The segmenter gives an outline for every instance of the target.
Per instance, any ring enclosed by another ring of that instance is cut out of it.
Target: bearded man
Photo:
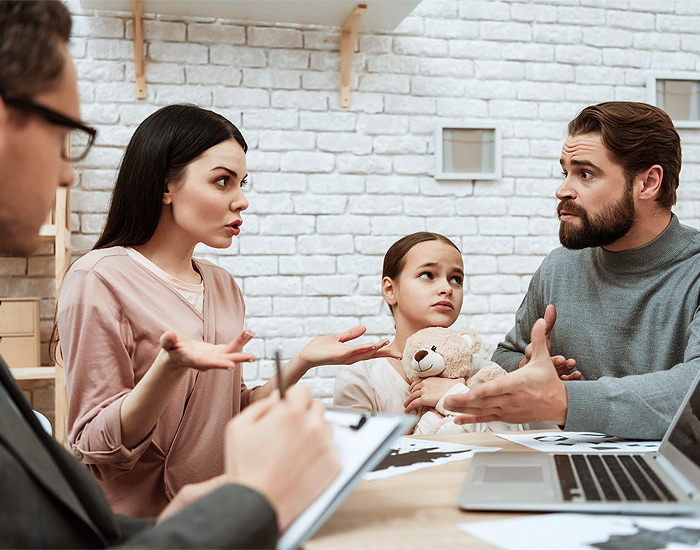
[[[491,358],[511,373],[497,381],[486,384],[467,394],[447,398],[446,407],[464,414],[459,422],[552,422],[572,431],[595,431],[631,438],[661,439],[700,367],[700,233],[681,224],[670,208],[675,203],[681,165],[680,138],[667,114],[654,106],[629,102],[608,102],[586,108],[570,123],[560,159],[564,179],[556,191],[562,248],[554,249],[535,272],[523,301],[516,314],[515,325]],[[532,333],[532,341],[545,342],[550,350],[532,360],[531,333],[538,318],[545,318]]]

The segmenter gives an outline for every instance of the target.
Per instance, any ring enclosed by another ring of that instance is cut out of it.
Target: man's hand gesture
[[[552,345],[550,335],[556,321],[557,314],[554,304],[549,304],[546,309],[544,317],[545,325],[545,334],[547,346],[552,360],[559,375],[562,380],[579,380],[581,377],[581,372],[572,370],[576,367],[576,359],[568,359],[561,355],[551,356],[552,350]],[[519,368],[527,365],[531,358],[532,352],[532,342],[525,347],[525,357],[519,363]]]
[[[545,319],[539,319],[533,327],[531,335],[531,357],[527,365],[496,380],[491,381],[479,386],[464,394],[449,396],[445,399],[445,409],[463,414],[454,420],[458,424],[497,421],[512,423],[545,422],[565,425],[568,405],[568,397],[565,387],[558,374],[547,345],[546,324]]]

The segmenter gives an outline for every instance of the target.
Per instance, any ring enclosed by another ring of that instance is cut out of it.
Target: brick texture
[[[388,246],[404,234],[425,229],[444,232],[462,247],[467,271],[464,308],[458,324],[471,326],[483,335],[485,347],[491,350],[509,329],[531,274],[557,242],[553,193],[559,177],[558,157],[567,122],[585,105],[606,100],[645,100],[648,74],[700,71],[700,11],[695,2],[556,0],[521,1],[425,0],[396,30],[361,32],[353,63],[351,107],[340,108],[338,29],[147,15],[145,28],[148,98],[134,99],[131,15],[81,10],[78,0],[66,0],[76,15],[72,50],[77,59],[83,118],[100,129],[94,152],[76,168],[77,178],[72,194],[74,246],[82,250],[92,244],[103,223],[114,175],[125,145],[137,124],[162,104],[193,101],[230,117],[250,142],[248,208],[242,234],[228,251],[202,249],[205,255],[235,275],[248,301],[247,323],[258,335],[247,349],[259,355],[260,362],[244,366],[248,385],[262,382],[273,373],[272,353],[279,348],[287,358],[317,334],[366,324],[367,338],[378,339],[391,331],[392,323],[379,295],[382,256]],[[450,121],[498,123],[503,131],[503,178],[498,181],[434,181],[434,125]],[[35,295],[43,297],[42,325],[50,325],[52,314],[51,246],[47,243],[35,259],[0,258],[0,288],[4,295]],[[700,129],[680,129],[685,149],[677,211],[685,224],[700,226]],[[331,397],[336,368],[318,368],[302,379],[322,398]],[[25,388],[38,408],[52,416],[50,392],[41,384]]]

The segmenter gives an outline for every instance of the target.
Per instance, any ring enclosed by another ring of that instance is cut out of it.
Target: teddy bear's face
[[[411,366],[416,375],[420,378],[423,378],[431,376],[436,376],[443,372],[446,366],[444,357],[437,352],[437,346],[432,346],[430,350],[422,349],[418,350],[413,356],[411,360]]]
[[[404,369],[410,382],[430,376],[439,376],[447,378],[467,378],[471,370],[473,355],[478,351],[481,341],[478,335],[469,329],[454,329],[438,327],[430,327],[418,331],[407,340],[403,356],[403,363]]]

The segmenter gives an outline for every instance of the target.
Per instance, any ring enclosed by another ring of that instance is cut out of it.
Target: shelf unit
[[[58,294],[63,277],[71,261],[70,206],[69,190],[64,187],[58,187],[56,194],[56,203],[47,220],[40,230],[41,239],[54,243],[55,269],[55,297]],[[67,439],[67,411],[68,403],[64,371],[61,363],[57,363],[53,366],[41,366],[10,369],[13,375],[17,381],[25,381],[54,380],[55,404],[54,435],[58,442],[65,446]]]
[[[340,27],[339,46],[341,56],[340,77],[341,107],[348,108],[351,103],[351,76],[353,55],[356,47],[358,30],[394,30],[418,4],[420,0],[361,0],[361,4],[354,0],[198,0],[194,3],[177,0],[80,0],[81,7],[90,9],[131,12],[134,26],[133,39],[134,49],[135,95],[139,100],[147,97],[146,69],[144,51],[143,13],[182,16],[194,16],[251,22],[286,23]]]

